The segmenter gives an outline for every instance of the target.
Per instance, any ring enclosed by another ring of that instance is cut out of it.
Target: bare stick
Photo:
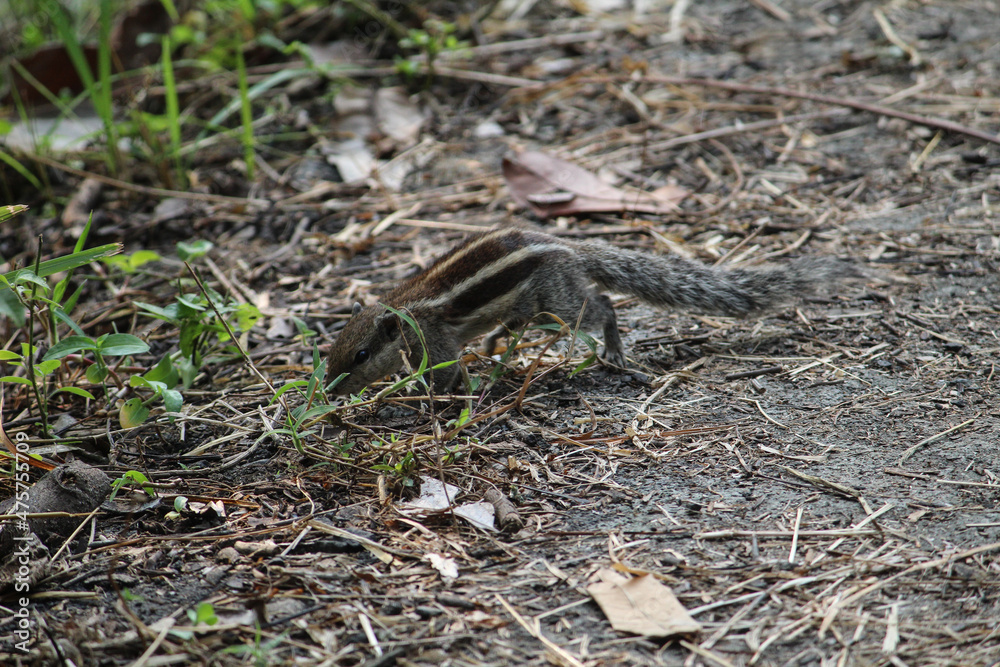
[[[894,109],[884,106],[836,96],[804,92],[784,88],[749,85],[712,79],[693,78],[664,75],[647,75],[643,80],[647,82],[681,86],[705,86],[739,92],[796,98],[851,108],[879,115],[898,118],[913,123],[966,135],[988,142],[1000,145],[1000,135],[988,133],[944,119],[920,115]]]

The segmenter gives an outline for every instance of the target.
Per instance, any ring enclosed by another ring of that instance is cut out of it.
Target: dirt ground
[[[32,610],[43,627],[29,657],[12,652],[9,664],[56,664],[55,644],[76,665],[244,664],[251,656],[225,650],[250,646],[266,665],[574,665],[960,666],[1000,664],[1000,215],[1000,146],[954,130],[786,95],[782,88],[875,104],[994,134],[1000,127],[1000,6],[991,0],[872,2],[692,2],[680,23],[683,39],[671,42],[669,9],[584,15],[543,2],[521,18],[482,24],[490,43],[550,37],[509,52],[478,55],[446,66],[483,75],[477,80],[443,71],[419,98],[427,113],[420,164],[394,193],[376,185],[334,184],[307,197],[269,181],[248,195],[275,201],[266,209],[189,201],[179,216],[163,220],[154,200],[108,190],[99,237],[170,254],[176,240],[207,238],[216,243],[207,280],[262,305],[265,317],[247,340],[252,359],[273,384],[306,377],[312,357],[288,323],[297,316],[331,340],[356,299],[370,299],[443,252],[469,227],[522,224],[656,252],[684,252],[702,261],[781,262],[797,256],[835,256],[854,262],[864,274],[767,316],[745,320],[656,311],[626,298],[615,299],[632,369],[626,374],[596,365],[570,376],[587,352],[558,342],[543,356],[519,410],[510,408],[542,346],[527,349],[489,389],[416,415],[362,405],[337,412],[346,424],[322,426],[300,454],[286,436],[261,437],[283,415],[259,381],[239,362],[224,365],[184,393],[187,418],[119,432],[116,421],[91,416],[76,427],[85,457],[115,477],[135,468],[160,484],[161,501],[100,516],[88,545],[63,558],[37,589]],[[513,204],[500,171],[500,159],[515,149],[544,150],[622,184],[648,191],[669,183],[692,191],[676,215],[593,213],[543,220]],[[681,637],[651,638],[616,631],[586,590],[599,569],[652,575],[671,590],[703,629]],[[447,480],[474,502],[496,489],[514,504],[524,527],[492,533],[443,513],[419,517],[401,509],[420,475]],[[115,301],[169,299],[177,281],[136,278]],[[274,102],[323,125],[333,112],[321,99],[295,96]],[[656,75],[710,79],[769,88],[771,93],[652,82]],[[278,171],[312,164],[301,147],[266,155]],[[138,321],[160,356],[176,343],[176,333]],[[197,167],[218,193],[226,194],[226,161]],[[176,494],[207,504],[175,521],[166,516]],[[194,626],[186,611],[209,601],[219,622]],[[487,377],[493,362],[479,358],[468,365],[472,377]],[[464,406],[473,422],[444,442]],[[391,77],[359,77],[362,87],[392,85]],[[169,634],[165,617],[190,634]]]

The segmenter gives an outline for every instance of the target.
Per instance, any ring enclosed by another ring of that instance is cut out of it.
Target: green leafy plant
[[[471,409],[467,406],[462,409],[458,418],[448,421],[445,427],[449,430],[456,428],[462,427],[470,421],[471,413]]]
[[[51,360],[38,362],[34,361],[37,355],[37,348],[27,343],[21,343],[21,353],[10,350],[0,350],[0,360],[8,363],[13,366],[26,369],[26,377],[10,376],[0,377],[0,382],[4,382],[27,385],[37,390],[38,383],[42,381],[60,365],[59,360]],[[94,398],[90,393],[78,388],[73,387],[64,389],[87,398]]]
[[[120,422],[123,428],[130,428],[143,424],[150,412],[149,405],[158,400],[162,400],[165,410],[172,413],[179,412],[183,403],[183,394],[175,388],[179,380],[179,375],[173,367],[169,357],[165,357],[160,363],[145,375],[134,375],[129,378],[129,385],[133,388],[143,388],[151,392],[148,398],[134,397],[125,402],[119,412]]]
[[[583,342],[590,351],[590,354],[571,371],[570,377],[573,377],[595,363],[598,358],[597,351],[598,345],[596,340],[589,334],[583,331],[577,330],[573,334],[575,339]],[[556,333],[562,330],[562,325],[554,323],[549,324],[542,324],[531,327],[533,329]]]
[[[155,499],[156,495],[155,489],[151,485],[150,480],[141,472],[134,470],[129,470],[121,475],[118,479],[113,480],[111,484],[112,490],[109,498],[113,500],[124,486],[135,486],[140,488],[150,497]]]
[[[399,45],[402,49],[415,51],[423,57],[426,70],[425,86],[429,86],[435,75],[435,59],[443,52],[458,52],[468,47],[468,42],[458,40],[456,34],[456,24],[437,20],[429,20],[424,23],[422,28],[408,30],[406,37],[399,40]],[[416,76],[420,70],[420,61],[412,56],[404,58],[397,56],[395,63],[398,72],[411,77]]]
[[[166,519],[171,521],[179,519],[188,508],[188,498],[184,496],[176,496],[173,503],[173,509],[165,515]]]
[[[248,303],[241,303],[231,298],[226,298],[212,290],[208,290],[208,297],[201,293],[181,294],[177,296],[175,302],[164,307],[137,301],[136,306],[155,318],[163,320],[177,327],[180,334],[179,346],[182,357],[177,366],[185,385],[189,385],[196,373],[211,355],[225,352],[230,336],[226,327],[216,316],[217,310],[236,332],[245,332],[252,328],[261,315],[256,307]]]
[[[201,602],[193,609],[187,609],[186,614],[191,625],[195,627],[202,625],[211,627],[217,624],[219,620],[212,604],[207,602]],[[175,629],[170,629],[170,634],[184,640],[190,640],[194,637],[195,633],[190,630]]]
[[[100,261],[111,267],[118,269],[124,273],[130,275],[134,274],[142,267],[151,262],[160,260],[161,256],[157,252],[146,250],[142,250],[129,254],[123,254],[105,258]]]
[[[122,588],[122,598],[127,602],[142,602],[146,600],[142,595],[133,593],[131,591],[129,588]]]
[[[182,241],[178,242],[176,246],[178,257],[185,262],[190,262],[205,256],[214,246],[213,242],[203,239],[199,239],[190,242]]]
[[[8,317],[18,327],[23,329],[23,339],[17,348],[0,350],[0,360],[24,371],[24,376],[8,375],[0,378],[1,382],[27,385],[33,393],[44,431],[48,432],[49,398],[61,391],[92,399],[92,393],[80,388],[69,386],[53,389],[50,385],[50,377],[60,366],[60,357],[86,348],[95,355],[98,375],[107,367],[102,357],[136,353],[145,344],[133,337],[126,339],[104,336],[99,339],[88,338],[70,316],[83,286],[67,296],[73,270],[101,258],[120,252],[121,244],[110,244],[83,251],[90,226],[89,220],[73,253],[43,262],[38,259],[33,267],[14,270],[0,275],[0,317]],[[39,359],[40,349],[35,333],[39,325],[47,334],[51,352]],[[65,324],[76,333],[69,344],[59,345],[58,324]],[[27,209],[22,206],[0,207],[0,215],[11,217]],[[65,276],[53,287],[49,285],[48,276],[65,271]]]
[[[276,648],[285,640],[287,633],[283,633],[266,641],[262,641],[262,631],[259,624],[256,629],[254,641],[253,645],[245,645],[228,647],[220,652],[225,654],[244,655],[253,659],[253,663],[255,667],[266,667],[270,662],[271,657]]]
[[[418,468],[418,463],[412,451],[408,451],[398,460],[393,462],[391,458],[384,463],[376,464],[372,465],[372,469],[385,474],[395,486],[399,486],[405,488],[410,488],[416,485],[415,475]]]
[[[202,623],[206,625],[214,625],[219,622],[219,618],[215,614],[215,608],[209,602],[203,602],[193,609],[187,609],[187,618],[195,625]]]
[[[97,339],[83,335],[76,335],[68,336],[48,349],[43,358],[44,362],[61,359],[78,352],[91,353],[95,358],[94,363],[87,368],[86,376],[89,381],[95,384],[100,384],[105,380],[109,372],[105,357],[141,354],[149,351],[149,345],[132,334],[117,333],[100,335]]]
[[[131,387],[150,392],[147,396],[130,398],[121,408],[119,415],[122,426],[128,428],[143,423],[150,413],[150,405],[161,399],[167,412],[179,412],[184,398],[177,386],[189,387],[197,375],[207,365],[238,356],[239,352],[231,338],[230,332],[242,333],[250,330],[261,316],[259,310],[251,304],[238,302],[207,289],[196,293],[179,294],[173,303],[163,307],[137,301],[135,305],[154,318],[163,320],[177,327],[179,334],[178,351],[164,357],[155,367],[145,374],[132,376],[129,381]],[[211,249],[212,243],[205,241],[178,244],[178,254],[186,261],[201,257]]]
[[[304,452],[304,440],[314,433],[312,426],[328,415],[338,410],[337,406],[332,405],[326,400],[323,386],[326,370],[326,361],[321,361],[318,348],[314,344],[313,351],[313,370],[308,380],[300,380],[287,383],[277,390],[272,398],[271,403],[280,400],[285,393],[293,390],[299,393],[304,402],[288,411],[284,428],[271,430],[260,437],[269,437],[273,435],[285,435],[291,438],[293,444],[299,452]],[[326,388],[327,391],[346,376],[342,374]]]
[[[510,367],[509,362],[522,338],[528,330],[538,330],[547,332],[557,335],[563,330],[563,325],[555,323],[533,325],[523,330],[511,332],[509,343],[505,351],[501,354],[499,362],[491,372],[489,379],[490,383],[494,382],[504,375]],[[570,378],[594,364],[597,360],[597,341],[589,334],[583,331],[578,330],[574,332],[575,339],[582,341],[590,351],[590,354],[571,371]]]

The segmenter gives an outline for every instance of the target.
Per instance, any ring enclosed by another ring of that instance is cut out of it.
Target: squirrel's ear
[[[352,317],[356,317],[362,310],[363,309],[362,305],[358,302],[353,303],[352,313]]]
[[[386,311],[376,319],[375,326],[376,330],[381,331],[384,336],[389,336],[394,332],[399,332],[399,319],[396,314],[390,311]]]

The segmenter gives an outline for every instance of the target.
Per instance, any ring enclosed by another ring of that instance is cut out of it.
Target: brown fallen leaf
[[[588,586],[587,591],[596,601],[615,630],[653,637],[662,637],[699,632],[703,628],[688,613],[669,588],[663,585],[651,575],[628,578],[607,567],[598,571],[596,575],[600,580]]]
[[[689,193],[681,187],[665,186],[651,192],[624,190],[607,183],[591,172],[574,164],[540,151],[524,151],[502,159],[502,169],[513,199],[542,217],[548,217],[586,212],[634,212],[664,214],[678,211],[677,205]]]

